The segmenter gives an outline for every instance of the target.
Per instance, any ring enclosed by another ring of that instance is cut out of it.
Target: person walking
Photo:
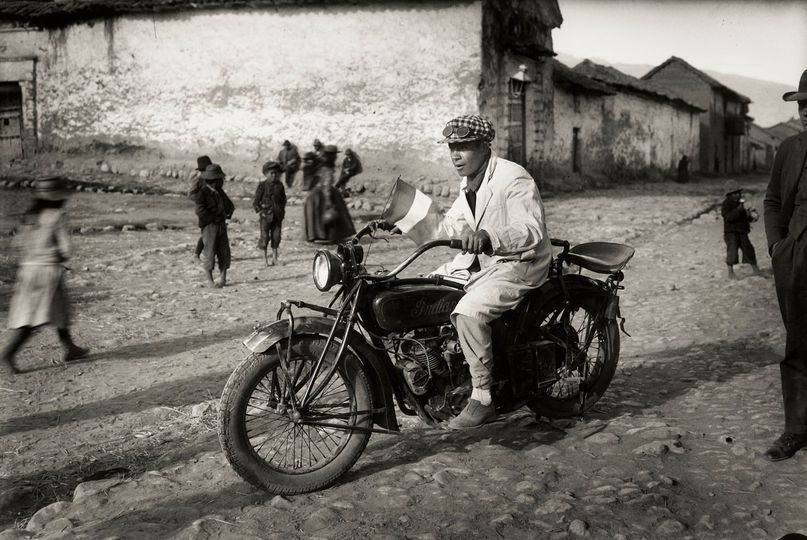
[[[755,250],[749,238],[751,228],[749,224],[758,220],[758,214],[753,208],[749,209],[744,206],[745,201],[742,195],[742,189],[736,181],[729,179],[724,186],[725,198],[721,207],[721,212],[724,222],[724,239],[727,249],[726,263],[728,267],[728,279],[735,279],[734,265],[739,263],[738,251],[742,251],[742,263],[751,265],[755,275],[761,275],[757,262]]]
[[[682,183],[688,182],[689,178],[689,158],[685,153],[680,159],[678,163],[677,170],[677,182]]]
[[[315,177],[319,164],[317,154],[313,152],[307,152],[303,155],[302,162],[302,179],[303,185],[302,189],[305,191],[311,190],[315,185]]]
[[[322,150],[322,157],[320,165],[315,176],[316,185],[309,193],[304,203],[305,235],[307,240],[332,243],[337,242],[355,233],[355,228],[343,198],[334,185],[335,165],[338,149],[335,145],[325,145]]]
[[[301,162],[301,158],[299,153],[297,147],[288,140],[284,140],[282,147],[277,157],[277,162],[285,173],[285,179],[286,187],[290,189],[293,185],[295,176],[300,167]]]
[[[231,256],[226,221],[231,218],[234,211],[234,205],[223,190],[224,173],[218,164],[209,164],[200,176],[205,183],[203,188],[199,190],[196,200],[196,213],[198,217],[198,224],[201,229],[204,242],[204,248],[202,254],[202,263],[206,274],[208,286],[213,287],[225,287],[227,272],[230,266]],[[220,281],[215,284],[212,273],[217,260],[220,272]]]
[[[764,218],[769,253],[771,257],[777,296],[786,331],[785,356],[779,364],[784,411],[784,432],[764,454],[771,462],[790,458],[801,448],[807,447],[807,330],[807,239],[807,163],[807,131],[803,131],[784,140],[777,151],[764,201]],[[801,76],[797,91],[786,92],[783,96],[784,101],[797,103],[799,116],[803,130],[807,130],[807,70]]]
[[[195,199],[199,191],[204,185],[204,181],[200,178],[201,172],[203,172],[208,165],[212,164],[211,159],[206,155],[197,157],[197,167],[196,169],[197,173],[192,186],[188,193],[188,197],[195,202]],[[194,255],[195,260],[199,259],[203,250],[204,243],[200,230],[200,235],[196,244]]]
[[[70,246],[65,207],[68,194],[64,177],[50,177],[36,181],[34,188],[34,201],[23,217],[21,238],[23,253],[9,310],[8,326],[10,335],[0,354],[0,371],[5,375],[11,375],[19,372],[14,360],[16,353],[32,334],[35,328],[47,324],[54,325],[63,348],[62,361],[67,362],[86,357],[89,350],[75,344],[70,333],[69,301],[63,277],[65,269],[63,263],[70,257]]]
[[[267,161],[261,169],[266,179],[258,184],[253,201],[253,208],[260,217],[260,238],[257,247],[264,252],[264,258],[266,266],[270,266],[266,247],[271,244],[272,254],[272,266],[278,263],[278,251],[281,239],[282,222],[285,216],[285,209],[287,200],[283,184],[280,180],[281,165],[274,161]]]

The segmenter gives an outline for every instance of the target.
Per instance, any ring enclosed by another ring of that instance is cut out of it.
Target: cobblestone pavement
[[[231,285],[222,290],[201,289],[201,272],[189,260],[197,232],[183,215],[191,209],[176,199],[80,193],[74,202],[74,221],[96,230],[75,236],[77,254],[69,282],[76,302],[76,331],[96,352],[88,362],[54,369],[46,365],[56,340],[43,332],[19,359],[26,373],[0,387],[0,478],[6,483],[0,503],[14,510],[13,497],[30,499],[29,513],[50,502],[21,528],[0,532],[0,538],[36,537],[203,538],[632,538],[778,538],[789,531],[807,533],[806,495],[807,453],[773,465],[760,456],[783,426],[778,370],[784,340],[761,223],[751,233],[764,275],[758,278],[742,267],[737,281],[726,281],[721,221],[713,206],[721,200],[717,181],[690,185],[660,184],[546,199],[550,234],[573,241],[612,240],[633,244],[637,254],[628,267],[621,305],[630,337],[623,335],[620,365],[612,385],[591,414],[581,420],[545,422],[523,410],[473,432],[449,433],[404,418],[402,436],[374,435],[363,457],[340,485],[322,492],[286,498],[269,497],[238,479],[221,454],[211,425],[217,396],[230,370],[245,355],[238,342],[256,320],[271,320],[280,298],[323,299],[310,284],[311,247],[300,241],[299,207],[290,209],[281,256],[285,265],[267,270],[254,250],[255,222],[243,213],[231,228],[234,256]],[[142,216],[145,212],[178,228],[108,233],[97,232],[121,215]],[[412,248],[403,238],[374,244],[369,258],[392,266]],[[761,210],[764,178],[745,179],[750,204]],[[442,252],[425,257],[413,271],[427,270],[449,254]],[[2,278],[0,306],[5,311],[12,284]]]

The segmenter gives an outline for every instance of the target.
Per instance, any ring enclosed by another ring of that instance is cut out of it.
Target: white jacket
[[[477,192],[475,213],[472,213],[463,190],[467,183],[467,177],[462,178],[460,194],[447,212],[435,233],[435,238],[458,238],[467,230],[483,229],[490,235],[494,255],[477,254],[481,270],[471,276],[468,270],[474,259],[474,254],[460,253],[450,262],[440,267],[435,273],[468,280],[465,286],[466,296],[454,312],[489,320],[514,307],[523,295],[546,281],[551,261],[551,244],[545,225],[543,204],[536,183],[529,173],[521,166],[492,154],[482,182]],[[535,246],[521,254],[501,254],[520,250],[530,246]]]

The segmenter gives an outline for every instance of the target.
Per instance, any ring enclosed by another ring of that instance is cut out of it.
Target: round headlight
[[[335,284],[342,280],[341,262],[337,256],[325,250],[318,250],[314,258],[313,265],[313,279],[316,287],[321,291],[327,291]]]

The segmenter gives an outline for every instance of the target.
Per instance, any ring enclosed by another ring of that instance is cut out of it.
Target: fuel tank
[[[399,285],[386,290],[379,292],[372,301],[372,308],[379,326],[387,331],[401,332],[438,324],[448,323],[450,314],[464,293],[460,290],[451,287],[436,285]]]

